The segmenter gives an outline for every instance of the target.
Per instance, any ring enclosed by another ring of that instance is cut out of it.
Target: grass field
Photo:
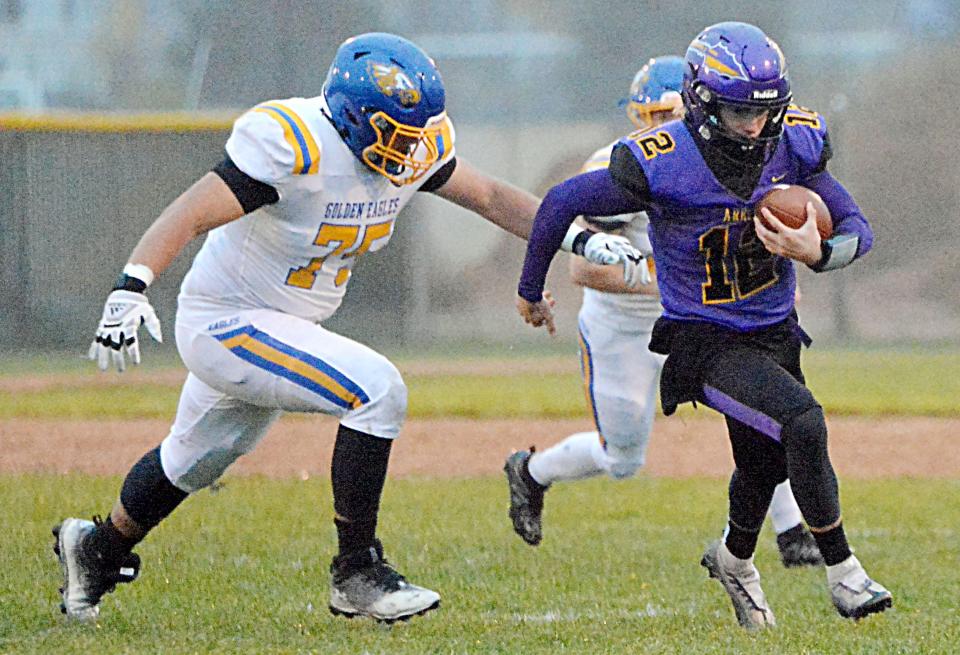
[[[804,367],[809,384],[829,415],[899,415],[960,416],[960,357],[960,350],[861,351],[811,351],[805,355]],[[417,373],[404,376],[410,392],[409,418],[429,418],[455,416],[474,418],[566,418],[586,416],[581,379],[572,365],[569,373],[539,372],[536,359],[521,360],[523,370],[498,373],[433,374],[421,363]],[[0,393],[0,419],[20,417],[66,418],[170,418],[175,413],[181,377],[174,376],[169,383],[126,384],[125,378],[114,373],[98,374],[92,364],[75,358],[52,368],[50,363],[21,359],[0,363],[0,380],[14,380],[25,375],[59,375],[55,383],[42,389]],[[179,365],[168,359],[160,370],[169,370]],[[464,360],[463,368],[468,370],[476,360]],[[100,386],[90,386],[91,379],[99,380]],[[158,370],[146,365],[142,371]]]
[[[17,476],[0,480],[4,508],[19,508],[0,545],[3,608],[0,618],[0,653],[557,653],[955,653],[960,634],[956,600],[960,595],[960,574],[956,565],[957,503],[944,507],[943,498],[956,499],[960,483],[913,480],[860,482],[843,487],[851,540],[870,571],[896,594],[895,610],[857,624],[839,619],[828,601],[822,571],[782,569],[770,533],[762,537],[757,559],[779,626],[763,635],[746,635],[736,624],[725,593],[696,565],[704,543],[719,530],[717,508],[724,505],[724,485],[714,480],[630,480],[615,486],[598,479],[551,491],[545,543],[533,550],[512,534],[505,516],[505,489],[501,480],[392,480],[385,495],[382,537],[404,573],[443,592],[443,606],[432,615],[390,628],[365,621],[336,619],[325,610],[332,539],[329,489],[327,481],[269,481],[256,478],[230,479],[221,490],[192,499],[138,550],[145,561],[142,579],[106,598],[98,627],[66,623],[56,610],[58,574],[50,548],[49,528],[67,507],[91,514],[116,492],[118,479]]]
[[[960,480],[904,479],[842,481],[847,533],[868,570],[895,593],[894,610],[858,623],[841,620],[830,605],[822,571],[782,569],[770,532],[763,535],[756,559],[779,624],[775,630],[749,636],[737,626],[726,594],[697,564],[705,543],[720,533],[726,484],[714,479],[634,479],[618,483],[603,479],[557,486],[548,496],[545,543],[534,550],[513,534],[506,516],[506,488],[501,478],[391,480],[386,488],[381,533],[389,555],[412,580],[438,589],[444,597],[439,612],[393,627],[334,618],[327,611],[328,565],[334,546],[329,481],[227,476],[223,487],[190,500],[138,549],[144,561],[142,579],[106,597],[97,626],[68,624],[57,611],[59,577],[48,529],[68,512],[79,517],[106,511],[120,478],[19,474],[0,477],[0,500],[8,518],[0,553],[0,653],[906,653],[956,653],[960,648],[960,569],[957,565]],[[948,352],[892,352],[876,358],[857,353],[821,353],[807,360],[811,383],[831,411],[866,415],[911,414],[958,415],[960,353]],[[581,416],[582,394],[576,375],[408,376],[413,416]],[[86,388],[82,377],[39,393],[0,392],[0,420],[26,416],[154,416],[171,419],[177,391],[176,386]],[[0,379],[16,379],[29,369],[22,362],[4,367]]]

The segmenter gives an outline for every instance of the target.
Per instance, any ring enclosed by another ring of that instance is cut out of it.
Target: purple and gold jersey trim
[[[315,140],[300,117],[288,107],[279,103],[273,102],[257,106],[253,111],[267,114],[276,120],[282,127],[285,139],[294,151],[295,159],[293,173],[298,175],[313,174],[317,173],[320,160],[320,151]]]
[[[368,395],[355,383],[338,370],[316,357],[278,340],[248,324],[247,326],[214,336],[234,354],[257,367],[273,373],[317,394],[343,409],[357,409],[369,401]]]

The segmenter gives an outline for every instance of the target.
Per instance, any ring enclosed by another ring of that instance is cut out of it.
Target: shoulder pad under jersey
[[[290,176],[314,174],[318,171],[321,154],[320,146],[304,121],[293,107],[294,101],[269,101],[256,106],[237,119],[226,145],[227,152],[239,169],[256,180],[269,184],[274,184]]]
[[[610,157],[613,147],[616,143],[616,141],[596,151],[588,158],[579,171],[581,174],[609,167],[610,161]]]
[[[825,154],[829,158],[830,154],[829,150],[825,153],[825,144],[828,140],[826,123],[824,117],[816,111],[791,104],[787,108],[783,121],[785,136],[789,142],[792,154],[800,162],[800,178],[804,178],[825,165],[823,158]]]

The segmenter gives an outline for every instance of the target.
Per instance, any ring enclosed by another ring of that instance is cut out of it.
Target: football
[[[822,239],[827,239],[832,235],[833,231],[832,219],[828,208],[820,196],[811,190],[799,185],[777,185],[759,200],[755,208],[755,213],[766,228],[773,229],[761,212],[761,208],[765,207],[780,221],[786,226],[792,228],[798,228],[806,222],[806,202],[812,202],[816,212],[818,230]]]

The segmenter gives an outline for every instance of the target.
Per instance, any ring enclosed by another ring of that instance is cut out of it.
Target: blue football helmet
[[[654,123],[654,112],[670,112],[676,115],[682,106],[682,90],[685,65],[683,58],[676,56],[661,56],[649,60],[636,74],[632,82],[626,110],[628,117],[635,126],[641,129],[652,127]]]
[[[739,22],[722,22],[706,28],[693,41],[686,51],[683,90],[686,119],[702,138],[728,140],[740,144],[744,150],[752,150],[758,146],[765,148],[765,159],[771,156],[782,133],[784,113],[792,98],[786,61],[780,47],[755,26]],[[721,109],[726,115],[748,120],[765,113],[767,119],[759,135],[753,138],[731,130],[721,118]]]
[[[323,95],[329,109],[328,117],[347,146],[358,159],[399,186],[418,181],[450,147],[450,133],[446,126],[444,85],[434,61],[416,45],[400,36],[384,33],[367,33],[348,39],[338,49],[323,87]]]

